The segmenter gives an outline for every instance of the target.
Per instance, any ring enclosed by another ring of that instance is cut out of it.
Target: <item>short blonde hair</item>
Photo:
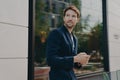
[[[77,17],[80,18],[80,13],[79,9],[75,6],[73,5],[68,6],[65,10],[64,8],[63,15],[64,17],[66,13],[66,11],[71,10],[73,10],[76,14],[77,12]]]

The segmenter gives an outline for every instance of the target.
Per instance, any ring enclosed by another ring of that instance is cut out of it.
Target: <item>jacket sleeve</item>
[[[60,33],[56,30],[55,30],[51,32],[48,37],[47,42],[46,52],[47,60],[48,65],[54,68],[54,67],[60,69],[60,68],[65,69],[72,69],[74,66],[73,60],[73,56],[62,56],[64,57],[60,56],[59,56],[61,48],[62,49],[60,45],[62,44],[62,40],[61,42],[62,38],[62,37]],[[62,54],[64,54],[63,52]]]

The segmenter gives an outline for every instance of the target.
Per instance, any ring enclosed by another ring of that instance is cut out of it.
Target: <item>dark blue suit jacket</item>
[[[75,46],[73,50],[72,45],[73,44],[71,39],[70,34],[66,28],[67,27],[63,26],[61,27],[50,32],[50,33],[47,40],[47,49],[46,47],[47,61],[49,67],[50,65],[51,71],[50,69],[49,76],[50,80],[76,80],[75,74],[74,74],[73,70],[74,64],[73,60],[73,56],[77,54],[77,40],[75,36],[73,35],[74,44]]]

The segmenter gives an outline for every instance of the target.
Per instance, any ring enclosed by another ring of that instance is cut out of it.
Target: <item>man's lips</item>
[[[67,23],[74,23],[72,21],[68,21]]]

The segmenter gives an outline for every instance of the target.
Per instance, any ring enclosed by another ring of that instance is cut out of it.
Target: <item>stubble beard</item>
[[[69,23],[65,24],[67,28],[71,29],[75,28],[74,27],[73,23],[67,22]]]

